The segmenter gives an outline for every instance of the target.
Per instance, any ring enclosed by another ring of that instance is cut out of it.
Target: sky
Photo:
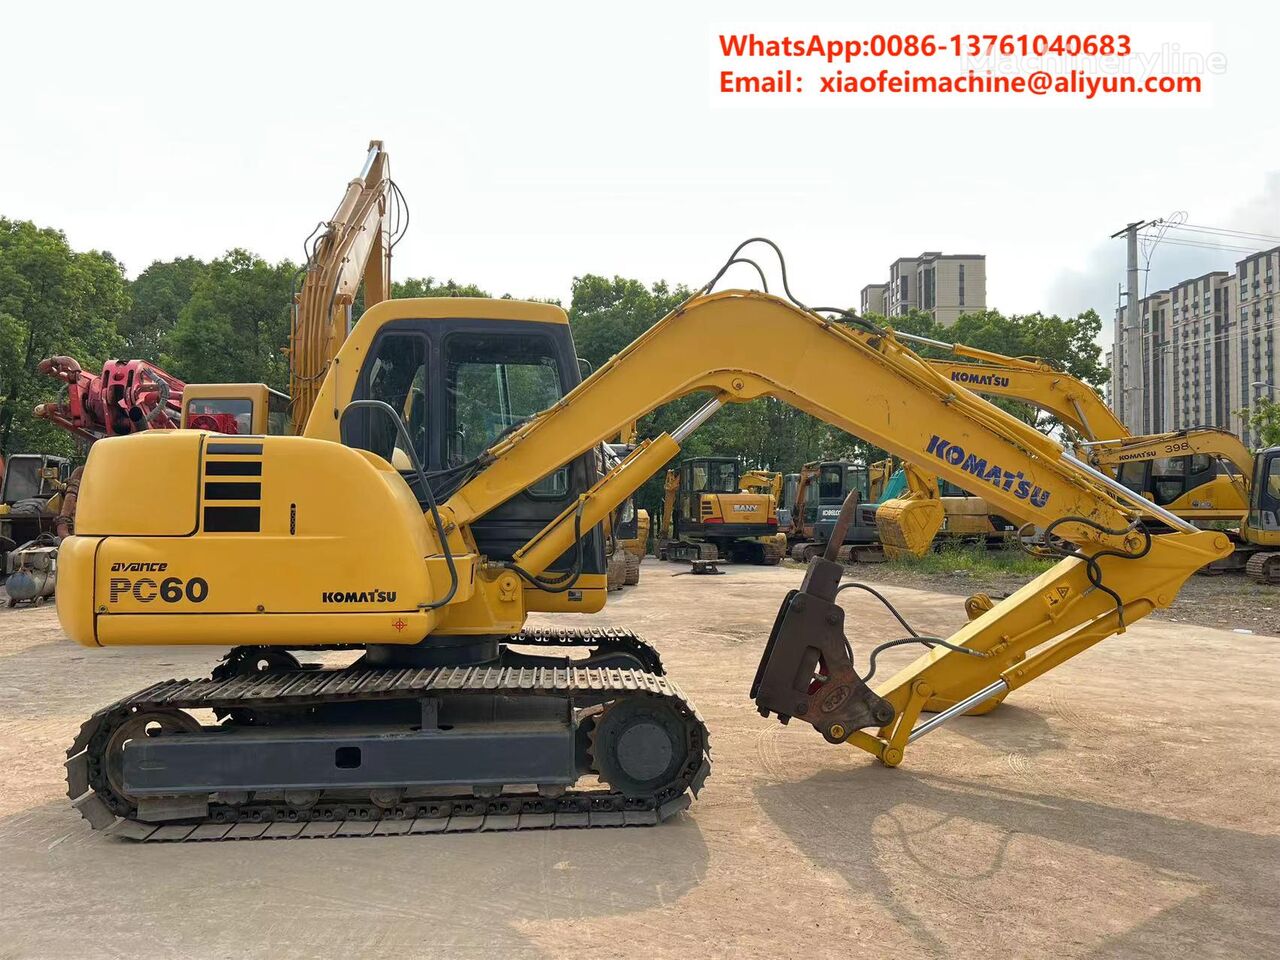
[[[1109,321],[1124,268],[1124,243],[1107,238],[1127,222],[1186,212],[1191,222],[1280,234],[1280,129],[1275,122],[1274,45],[1280,14],[1259,4],[1078,2],[1062,9],[1076,26],[1143,30],[1179,20],[1226,64],[1198,106],[1041,108],[922,106],[721,108],[708,93],[712,31],[782,23],[787,28],[841,24],[865,31],[923,29],[961,17],[974,33],[989,24],[1043,30],[1026,3],[914,4],[902,19],[885,20],[884,5],[822,2],[446,4],[124,3],[6,4],[0,12],[6,64],[0,102],[0,215],[63,229],[74,247],[111,250],[134,276],[153,260],[188,255],[210,258],[239,245],[270,259],[301,259],[303,239],[331,212],[373,138],[383,139],[411,211],[410,230],[396,252],[393,274],[474,282],[496,293],[567,299],[573,276],[595,273],[701,285],[741,239],[762,234],[776,240],[786,254],[792,289],[805,302],[855,305],[862,285],[886,280],[890,261],[926,250],[987,254],[989,304],[1006,312],[1099,310]],[[1155,251],[1147,284],[1152,289],[1234,263],[1237,254],[1169,246]]]

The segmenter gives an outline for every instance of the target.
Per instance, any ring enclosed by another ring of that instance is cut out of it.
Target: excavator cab
[[[385,401],[401,418],[439,503],[477,471],[488,448],[534,415],[553,406],[581,380],[571,333],[563,312],[554,306],[507,301],[513,307],[496,316],[493,301],[444,298],[437,300],[397,301],[379,308],[395,314],[382,322],[364,357],[352,399]],[[593,451],[568,464],[547,464],[547,472],[533,484],[471,525],[480,552],[493,560],[507,560],[595,483],[599,472]],[[378,454],[399,470],[422,504],[426,501],[395,425],[385,413],[365,407],[351,410],[342,419],[343,443]],[[603,533],[596,528],[583,539],[582,574],[605,574]],[[551,571],[562,572],[574,566],[575,551],[554,564]],[[332,417],[334,412],[316,407],[311,416]]]
[[[1239,499],[1235,491],[1237,474],[1233,466],[1207,454],[1195,454],[1184,456],[1171,456],[1124,463],[1119,466],[1118,477],[1121,483],[1155,503],[1181,515],[1197,517],[1196,511],[1214,511]],[[1215,519],[1201,515],[1200,519]],[[1225,502],[1220,494],[1226,492]]]
[[[1247,540],[1251,543],[1268,546],[1280,546],[1280,447],[1270,447],[1257,452],[1254,461],[1254,473],[1245,533]]]
[[[832,535],[843,504],[852,495],[856,504],[864,504],[870,501],[869,476],[866,465],[847,460],[819,462],[817,470],[817,502],[812,505],[814,538],[820,544],[826,544]],[[850,545],[863,545],[877,543],[878,536],[873,517],[866,523],[864,511],[858,511],[854,519],[847,527],[842,543]]]

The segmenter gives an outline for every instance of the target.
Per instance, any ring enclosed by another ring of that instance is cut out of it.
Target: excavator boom
[[[960,359],[956,360],[929,359],[929,363],[951,381],[980,394],[1023,401],[1049,413],[1083,437],[1092,440],[1113,440],[1129,437],[1129,431],[1093,388],[1071,375],[1057,369],[1042,359],[1014,358],[960,344],[952,344],[898,332],[899,339],[947,350]]]

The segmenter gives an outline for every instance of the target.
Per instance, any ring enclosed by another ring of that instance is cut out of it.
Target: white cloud
[[[1107,321],[1114,315],[1118,286],[1125,281],[1126,255],[1123,237],[1102,242],[1089,251],[1083,267],[1063,270],[1048,284],[1046,294],[1047,310],[1064,315],[1077,313],[1091,307],[1099,310]],[[1140,265],[1147,271],[1143,283],[1144,295],[1215,270],[1233,271],[1237,261],[1248,254],[1234,249],[1207,249],[1182,245],[1177,242],[1182,239],[1211,240],[1209,235],[1192,233],[1187,230],[1170,230],[1167,235],[1171,242],[1159,244],[1153,251],[1149,262],[1140,257]],[[1226,212],[1207,210],[1188,210],[1188,223],[1272,236],[1280,235],[1280,170],[1265,175],[1262,192],[1253,199]],[[1251,246],[1261,249],[1276,245],[1275,240],[1223,237],[1220,242],[1228,248]],[[1109,325],[1104,323],[1103,341],[1108,343],[1111,338]]]

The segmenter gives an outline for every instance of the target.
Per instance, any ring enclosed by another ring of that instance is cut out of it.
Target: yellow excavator
[[[658,559],[694,562],[694,572],[703,572],[706,564],[721,560],[743,563],[777,565],[785,556],[786,538],[778,532],[777,500],[771,492],[743,492],[740,461],[732,457],[698,457],[685,460],[677,467],[668,471],[665,478],[662,527],[657,546]]]
[[[1072,446],[1094,466],[1102,468],[1128,487],[1183,519],[1195,522],[1239,522],[1238,529],[1228,531],[1236,547],[1231,557],[1210,565],[1209,572],[1244,571],[1258,583],[1280,583],[1280,534],[1267,511],[1255,511],[1252,490],[1270,453],[1268,449],[1252,455],[1236,435],[1220,428],[1204,427],[1134,437],[1090,386],[1039,358],[1014,358],[976,348],[904,334],[902,339],[952,351],[961,361],[931,359],[929,363],[953,381],[977,393],[1023,401],[1049,413],[1076,435]],[[924,542],[929,530],[923,526],[913,531],[917,547]],[[902,528],[886,515],[889,537]]]
[[[105,484],[86,483],[76,533],[62,544],[58,616],[70,639],[88,647],[240,644],[212,678],[160,681],[103,708],[87,720],[67,753],[68,796],[92,826],[138,840],[300,837],[657,823],[685,808],[710,771],[706,726],[651,648],[628,631],[525,628],[529,612],[594,613],[606,602],[601,524],[720,407],[772,395],[956,483],[979,484],[995,508],[1039,532],[1036,548],[1060,562],[944,639],[917,633],[883,642],[856,666],[845,634],[840,565],[830,556],[812,561],[799,588],[784,596],[750,692],[759,712],[811,724],[829,744],[848,743],[893,767],[912,743],[958,715],[1000,698],[1172,600],[1189,574],[1232,549],[1225,534],[1197,529],[936,372],[885,328],[764,292],[715,289],[740,247],[712,280],[582,382],[565,313],[553,305],[506,300],[385,300],[366,311],[329,365],[301,436],[228,437],[186,429],[109,438],[92,447],[85,478],[147,474],[152,497],[114,498]],[[595,450],[631,419],[701,390],[712,397],[675,429],[643,442],[601,477]],[[921,657],[888,677],[877,671],[880,652],[905,642],[923,647]],[[353,665],[301,665],[293,652],[351,650]],[[1154,516],[1168,527],[1155,533],[1142,522]],[[795,350],[762,349],[782,338]]]
[[[910,334],[900,334],[903,340],[948,350],[963,360],[928,360],[937,370],[976,393],[1026,402],[1053,415],[1078,438],[1072,446],[1091,463],[1121,477],[1125,485],[1189,521],[1238,520],[1245,514],[1252,458],[1236,436],[1214,427],[1133,438],[1092,388],[1041,359],[1014,358],[960,344],[950,344]],[[888,553],[923,554],[944,526],[961,526],[953,514],[972,513],[970,520],[980,524],[989,513],[979,498],[968,498],[969,510],[959,509],[943,496],[944,510],[909,509],[910,525],[892,508],[874,514]],[[927,472],[905,464],[909,493],[905,501],[937,499],[936,479]],[[1244,545],[1240,556],[1214,569],[1242,568],[1246,559],[1259,549],[1279,544]]]
[[[783,474],[776,472],[755,469],[746,471],[739,475],[739,490],[744,493],[754,493],[772,496],[776,505],[781,503],[783,489]]]

